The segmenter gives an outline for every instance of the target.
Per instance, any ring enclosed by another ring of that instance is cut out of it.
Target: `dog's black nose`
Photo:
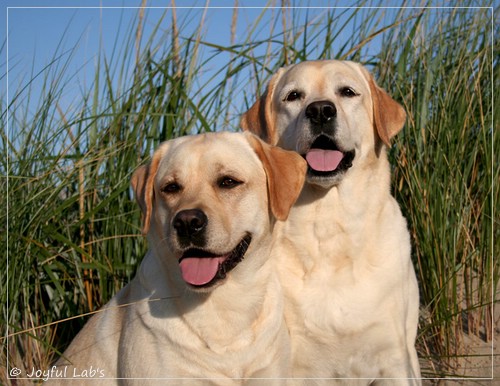
[[[188,238],[199,235],[205,228],[207,224],[208,219],[204,212],[198,209],[189,209],[178,212],[173,221],[173,225],[176,230],[179,237]]]
[[[328,101],[319,101],[311,103],[307,107],[305,113],[306,117],[313,123],[325,123],[335,118],[337,114],[337,110],[335,106],[332,102]]]

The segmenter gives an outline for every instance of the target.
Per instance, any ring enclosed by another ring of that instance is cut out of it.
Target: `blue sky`
[[[9,100],[26,85],[30,84],[31,105],[35,106],[38,96],[43,86],[44,73],[31,82],[30,80],[43,70],[56,56],[62,55],[56,66],[49,67],[56,78],[56,73],[74,74],[70,80],[65,80],[65,94],[61,100],[63,109],[78,104],[83,89],[91,85],[100,52],[104,52],[107,59],[111,57],[114,49],[120,48],[137,18],[141,0],[75,0],[71,1],[49,0],[6,0],[2,8],[0,18],[5,20],[6,28],[1,31],[0,37],[3,41],[8,33],[7,45],[8,51],[7,61],[0,63],[2,73],[8,68]],[[229,42],[231,17],[235,0],[211,0],[204,24],[206,41],[227,46]],[[239,7],[237,37],[243,40],[247,32],[246,28],[260,15],[264,12],[264,19],[271,16],[272,10],[263,11],[265,6],[271,4],[280,4],[281,0],[272,1],[238,0]],[[188,36],[198,25],[203,13],[203,8],[206,2],[201,0],[176,0],[178,22],[187,21],[180,28],[181,35]],[[170,0],[148,0],[145,5],[148,7],[143,41],[147,40],[153,26],[157,25],[158,19],[166,12],[164,8],[172,5]],[[327,6],[348,6],[350,1],[310,0],[314,7],[309,10],[313,15],[325,12]],[[169,14],[163,24],[169,30],[171,21]],[[268,39],[268,30],[263,28],[261,39]],[[2,78],[2,91],[5,88],[6,79]],[[395,5],[400,5],[400,1],[391,1]],[[67,62],[69,66],[63,72],[63,67]],[[309,4],[306,0],[296,4]],[[345,31],[348,36],[352,31]]]
[[[62,102],[67,106],[77,102],[81,94],[81,89],[91,84],[96,68],[96,61],[101,51],[109,60],[116,45],[124,44],[121,40],[129,35],[130,26],[136,21],[141,0],[125,0],[121,1],[101,0],[72,1],[42,0],[37,1],[7,0],[1,11],[0,19],[5,20],[6,28],[1,31],[0,37],[3,42],[8,32],[7,48],[8,54],[6,62],[0,62],[2,74],[8,69],[9,99],[52,61],[55,55],[63,54],[58,66],[52,66],[50,71],[59,72],[72,51],[72,56],[65,74],[76,74],[65,88],[68,92]],[[211,1],[210,7],[222,7],[210,9],[206,22],[206,36],[208,40],[226,45],[229,43],[229,29],[234,1]],[[206,2],[193,0],[178,0],[176,3],[179,22],[183,20],[195,20],[182,26],[181,34],[190,35],[189,29],[195,29],[203,11],[194,7],[203,7]],[[165,13],[165,9],[149,8],[147,12],[144,40],[148,38],[152,27],[156,25],[159,18]],[[239,13],[238,33],[242,34],[244,22],[250,23],[257,15],[261,13],[263,9],[245,9]],[[31,83],[32,88],[31,95],[39,95],[39,91],[42,87],[44,74]],[[167,7],[171,5],[171,1],[147,0],[146,7]],[[267,4],[263,1],[239,0],[239,6]],[[1,78],[2,91],[6,86],[6,78]],[[170,18],[164,21],[165,29],[170,27]]]
[[[108,59],[111,55],[116,43],[120,44],[120,36],[128,37],[128,29],[137,18],[138,11],[136,7],[141,4],[141,0],[127,1],[7,1],[7,5],[13,8],[2,8],[0,17],[6,21],[6,29],[2,31],[4,36],[0,36],[3,40],[8,27],[8,52],[9,90],[11,94],[22,87],[36,74],[52,61],[55,55],[70,51],[76,46],[67,74],[77,73],[75,80],[75,87],[87,83],[87,79],[92,79],[99,51],[103,51]],[[207,23],[207,38],[224,44],[228,43],[229,30],[232,8],[212,10]],[[147,9],[147,22],[145,26],[144,40],[146,40],[152,27],[164,13],[164,9]],[[179,8],[177,11],[179,20],[186,18],[188,14],[201,15],[202,9]],[[256,9],[247,9],[241,16],[251,21],[262,10]],[[177,7],[186,6],[203,6],[203,1],[177,1]],[[150,7],[170,5],[170,1],[155,1],[149,0],[146,5]],[[218,4],[233,4],[232,1],[219,1]],[[166,27],[170,25],[170,18],[164,22]],[[188,25],[183,27],[195,29],[196,25]],[[34,87],[42,87],[34,81]],[[112,8],[99,8],[101,5]],[[252,5],[253,1],[245,1]],[[180,33],[189,33],[185,30]],[[240,0],[240,4],[246,3]]]
[[[10,70],[16,69],[13,65],[31,68],[33,58],[35,58],[35,67],[39,68],[50,60],[57,47],[61,42],[69,48],[81,38],[83,60],[87,60],[96,54],[99,47],[99,39],[102,27],[103,50],[110,52],[120,26],[126,27],[131,19],[137,16],[138,10],[134,8],[141,4],[141,0],[117,1],[43,1],[11,1],[13,6],[19,7],[25,4],[38,5],[33,8],[16,8],[2,9],[2,19],[9,21],[9,61],[11,65]],[[224,42],[228,34],[232,8],[224,9],[218,8],[216,12],[217,20],[209,20],[208,35]],[[153,25],[165,10],[152,8],[147,11],[149,22],[146,27]],[[155,1],[149,0],[146,5],[149,7],[170,5],[170,1]],[[178,8],[179,19],[189,12],[200,13],[202,10]],[[203,5],[203,1],[177,1],[177,7],[186,4]],[[244,16],[251,19],[261,11],[249,9],[244,12]],[[218,2],[231,5],[232,1]],[[99,9],[101,2],[104,7],[113,7]],[[55,8],[40,8],[49,5]],[[245,1],[251,5],[253,1]],[[240,0],[240,4],[246,3]]]
[[[9,100],[53,59],[56,54],[62,57],[56,66],[51,66],[52,72],[62,71],[63,65],[68,64],[65,74],[74,74],[67,82],[63,99],[64,108],[77,104],[83,89],[91,84],[95,72],[97,58],[102,51],[109,60],[114,50],[125,44],[122,40],[128,36],[132,23],[137,21],[138,8],[142,0],[4,0],[0,12],[0,19],[5,21],[5,28],[0,30],[0,41],[5,41],[8,33],[8,54],[5,48],[2,53],[5,60],[0,60],[0,72],[4,74],[8,66]],[[218,44],[229,45],[230,25],[235,0],[211,0],[204,24],[205,40]],[[237,38],[243,40],[247,32],[246,28],[262,13],[265,6],[271,4],[281,4],[281,0],[237,0],[239,5]],[[187,21],[181,27],[181,35],[187,36],[198,26],[206,0],[176,0],[178,21]],[[146,7],[163,7],[148,9],[143,40],[145,41],[160,17],[171,4],[171,0],[147,0]],[[345,0],[309,0],[295,1],[291,0],[291,4],[312,5],[307,11],[312,15],[325,12],[327,7],[347,7],[353,2]],[[404,1],[387,0],[383,1],[367,1],[368,5],[391,7],[401,6]],[[34,103],[43,83],[43,75],[31,84]],[[353,32],[348,26],[338,41],[347,40]],[[259,36],[264,40],[269,38],[268,29],[264,28]],[[0,77],[0,84],[2,91],[6,89],[6,77]],[[163,24],[166,30],[170,28],[170,14]],[[271,17],[271,10],[265,10],[264,18]],[[380,41],[376,40],[371,43],[375,51]],[[216,69],[207,68],[207,73]],[[217,66],[217,62],[212,62],[212,66]]]

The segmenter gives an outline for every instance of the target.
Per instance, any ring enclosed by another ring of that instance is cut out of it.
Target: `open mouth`
[[[340,150],[332,139],[325,135],[318,136],[304,156],[308,165],[308,173],[317,176],[331,176],[348,169],[352,166],[352,162],[354,158],[355,154],[354,150],[346,152]]]
[[[225,278],[227,273],[233,269],[240,261],[242,261],[251,241],[251,235],[247,234],[233,250],[225,254],[220,255],[212,253],[208,251],[196,248],[191,248],[185,251],[179,260],[182,276],[185,282],[196,288],[206,288]]]

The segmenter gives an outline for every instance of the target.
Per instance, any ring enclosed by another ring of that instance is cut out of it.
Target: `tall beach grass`
[[[139,164],[146,162],[159,142],[173,137],[212,130],[237,130],[239,117],[263,91],[271,75],[281,66],[309,59],[346,59],[360,61],[373,71],[380,84],[403,105],[408,113],[407,123],[390,150],[393,173],[393,191],[408,221],[413,245],[413,257],[421,291],[421,318],[417,343],[425,377],[436,378],[460,374],[460,358],[470,355],[465,339],[472,336],[486,343],[491,342],[493,329],[493,306],[500,270],[493,253],[498,250],[498,191],[492,182],[500,180],[493,149],[499,146],[498,123],[492,100],[498,100],[498,43],[493,38],[492,8],[422,8],[386,9],[363,7],[370,4],[360,1],[357,8],[332,8],[313,11],[306,8],[264,9],[242,36],[235,33],[245,9],[233,13],[229,44],[206,40],[207,10],[153,10],[162,13],[150,36],[142,36],[150,10],[137,10],[137,18],[123,29],[129,32],[111,53],[99,52],[94,76],[82,90],[78,103],[65,107],[64,94],[74,75],[67,70],[74,49],[55,52],[53,62],[8,95],[0,95],[1,150],[0,193],[3,197],[1,249],[7,253],[0,263],[1,331],[1,361],[9,366],[0,368],[0,380],[9,385],[8,369],[47,369],[89,317],[132,278],[147,246],[140,232],[140,214],[129,187],[130,176]],[[43,81],[42,97],[33,102],[32,82]],[[475,6],[473,0],[463,5]]]

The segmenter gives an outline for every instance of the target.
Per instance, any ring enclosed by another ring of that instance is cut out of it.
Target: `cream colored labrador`
[[[289,374],[289,338],[283,315],[283,296],[276,272],[269,262],[273,228],[278,220],[284,220],[299,194],[305,179],[306,162],[295,153],[269,146],[250,133],[229,133],[223,132],[184,137],[165,142],[158,148],[149,164],[138,169],[132,178],[132,185],[143,213],[144,227],[150,249],[141,264],[136,277],[84,326],[58,363],[60,371],[64,370],[67,377],[80,376],[84,370],[94,369],[94,378],[110,378],[108,383],[141,384],[157,379],[159,384],[165,384],[170,378],[170,384],[260,384],[265,377],[268,384],[282,383]]]
[[[420,372],[415,346],[418,319],[419,297],[416,278],[410,258],[410,240],[406,222],[397,203],[390,193],[390,168],[385,149],[392,137],[402,129],[406,116],[404,109],[376,84],[369,72],[359,64],[345,61],[311,61],[285,67],[273,76],[264,95],[242,117],[241,124],[244,130],[252,131],[270,143],[300,153],[308,162],[307,182],[287,221],[278,226],[279,240],[272,253],[279,258],[278,269],[285,294],[285,316],[292,340],[293,376],[299,378],[340,378],[323,383],[370,384],[373,380],[377,384],[411,385],[419,384]],[[318,379],[307,384],[321,383]]]

